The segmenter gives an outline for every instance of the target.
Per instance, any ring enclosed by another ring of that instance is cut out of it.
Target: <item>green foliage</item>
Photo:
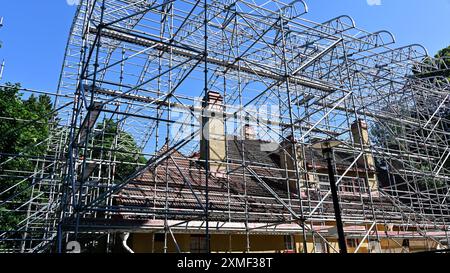
[[[13,211],[20,203],[28,199],[30,195],[29,187],[32,180],[27,178],[34,169],[36,162],[30,158],[42,156],[46,153],[46,145],[37,145],[48,138],[50,127],[49,123],[53,117],[52,110],[52,103],[50,97],[43,95],[37,97],[33,95],[25,99],[23,94],[19,93],[20,88],[19,84],[8,84],[0,89],[0,180],[0,192],[6,192],[0,196],[0,202],[10,199],[14,201],[0,207],[0,230],[9,230],[20,222],[24,217],[23,213]],[[9,155],[18,155],[22,155],[11,160]],[[17,183],[23,181],[23,183]]]
[[[425,68],[425,70],[426,71],[418,71],[414,69],[413,68],[413,73],[418,77],[422,78],[431,77],[437,77],[441,76],[450,80],[450,70],[447,69],[450,68],[450,46],[448,46],[448,47],[441,50],[433,57],[439,62],[435,64],[437,67],[433,69],[431,68]],[[432,61],[431,59],[427,57],[422,61],[425,65],[424,67],[430,66],[434,68],[434,65],[431,65]],[[426,69],[430,70],[428,72]]]
[[[448,47],[441,50],[438,53],[435,57],[441,59],[441,61],[439,65],[441,69],[445,69],[443,68],[446,67],[450,68],[450,46],[448,46]],[[440,75],[449,79],[450,81],[450,70],[445,70],[447,71],[442,71]]]
[[[11,230],[16,226],[18,225],[20,221],[20,217],[18,217],[14,214],[10,212],[7,208],[3,207],[0,207],[0,226],[2,231],[6,231]],[[0,247],[1,249],[1,244]]]
[[[101,133],[94,135],[94,148],[93,157],[98,159],[109,160],[110,157],[117,162],[116,168],[114,176],[116,181],[120,181],[125,179],[133,173],[136,169],[138,164],[144,164],[148,161],[141,154],[140,150],[137,146],[133,136],[118,127],[118,123],[112,120],[108,119],[97,125],[96,130]]]
[[[390,131],[381,124],[376,124],[371,131],[376,145],[395,150],[406,150],[417,151],[421,148],[414,144],[400,143],[395,140],[396,136],[404,135],[405,131],[412,132],[419,136],[427,136],[429,131],[419,128],[414,128],[405,124],[389,124]],[[429,71],[421,71],[413,70],[413,72],[418,78],[437,77],[443,77],[450,80],[450,70],[446,69],[450,67],[450,46],[439,51],[435,56],[435,60],[428,58],[423,60],[424,67],[428,67]],[[424,117],[425,121],[430,117],[424,116],[428,113],[434,113],[437,107],[436,101],[425,99],[422,101],[416,101],[416,106]],[[421,189],[440,187],[445,186],[445,182],[440,180],[427,177],[416,177],[418,184]],[[435,168],[427,160],[410,162],[409,164],[413,166],[417,171],[430,172]],[[413,111],[409,111],[406,105],[399,110],[403,116],[414,118],[418,118],[417,114]],[[448,120],[450,116],[450,112],[444,111],[437,114],[444,120]],[[433,154],[433,150],[419,151],[423,154],[439,157],[439,154]],[[431,65],[432,61],[438,60],[437,68],[431,69],[437,65]],[[383,166],[383,160],[378,158],[377,163]],[[445,165],[447,169],[450,165],[450,160],[448,160]],[[442,128],[448,129],[444,121],[440,121],[443,122]],[[436,81],[436,85],[442,82]]]
[[[398,143],[395,139],[397,135],[400,135],[403,131],[403,130],[400,124],[392,124],[386,125],[388,124],[375,123],[371,129],[371,133],[375,145],[395,150],[397,150],[400,148]]]
[[[4,231],[13,231],[26,216],[26,207],[17,210],[24,202],[28,201],[31,195],[31,184],[34,180],[31,176],[38,162],[34,159],[46,155],[47,151],[46,139],[50,136],[50,125],[56,118],[50,97],[45,95],[39,96],[26,96],[20,93],[20,84],[8,84],[0,89],[0,193],[4,193],[0,197],[0,204],[7,200],[11,201],[0,206],[0,234]],[[119,128],[118,123],[112,120],[106,119],[98,124],[94,133],[92,155],[94,159],[112,160],[116,162],[114,175],[116,181],[124,180],[136,170],[138,164],[144,164],[148,161],[143,156],[132,135]],[[0,249],[10,247],[9,243],[0,245]],[[21,234],[11,234],[11,236],[20,238]],[[11,155],[18,155],[22,155],[11,160]]]

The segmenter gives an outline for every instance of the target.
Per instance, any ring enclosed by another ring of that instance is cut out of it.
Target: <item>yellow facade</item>
[[[303,253],[303,240],[301,235],[297,235],[293,236],[294,251],[286,249],[285,235],[249,235],[250,253]],[[219,234],[213,234],[211,237],[211,253],[243,253],[247,252],[247,236],[235,234],[231,235]],[[392,239],[382,238],[379,244],[382,253],[404,253],[426,251],[436,249],[437,245],[426,240],[408,240],[409,247],[402,246],[404,239]],[[130,247],[137,253],[164,253],[164,240],[154,240],[153,234],[147,233],[134,233],[129,241]],[[308,253],[337,253],[339,249],[338,243],[336,238],[332,238],[328,239],[329,245],[323,243],[321,247],[320,239],[314,240],[308,237],[307,242]],[[176,241],[181,252],[186,253],[191,252],[191,234],[175,234]],[[177,253],[177,247],[169,233],[167,243],[167,253]],[[358,253],[369,253],[369,244],[366,239],[360,246]],[[353,254],[356,250],[356,245],[348,245],[348,252]],[[357,239],[356,243],[359,245],[361,241]]]

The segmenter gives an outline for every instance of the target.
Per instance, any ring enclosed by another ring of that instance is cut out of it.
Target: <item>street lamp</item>
[[[328,165],[328,169],[329,179],[332,196],[335,214],[337,231],[338,232],[340,253],[343,254],[347,254],[347,249],[345,236],[341,213],[338,196],[336,182],[335,178],[335,174],[333,154],[333,149],[341,145],[343,143],[337,140],[329,139],[328,140],[320,141],[311,146],[315,149],[322,150],[322,152],[327,161]]]

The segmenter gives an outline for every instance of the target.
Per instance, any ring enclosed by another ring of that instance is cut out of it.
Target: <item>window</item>
[[[410,247],[410,243],[409,239],[404,239],[402,245],[402,246],[406,248]]]
[[[329,179],[328,175],[319,175],[319,178],[318,178],[320,182],[324,184],[329,185],[330,181],[329,183]]]
[[[284,235],[285,249],[285,250],[292,251],[296,250],[295,249],[295,242],[294,237],[290,235],[286,235],[285,237]]]
[[[330,184],[328,175],[320,175],[318,176],[319,184],[319,188],[322,190],[329,190],[330,188]]]
[[[369,249],[370,253],[382,253],[382,248],[380,242],[376,240],[370,240],[369,243]]]
[[[326,243],[322,242],[315,242],[315,253],[327,253],[329,252],[328,247],[328,245]]]
[[[355,188],[357,193],[361,193],[366,194],[369,192],[368,189],[369,188],[368,185],[367,179],[363,178],[354,178],[355,184]]]
[[[203,235],[191,235],[190,248],[190,252],[193,253],[207,253],[207,249],[208,250],[206,237]]]
[[[154,241],[157,242],[164,242],[165,240],[165,235],[163,234],[158,233],[154,235]]]
[[[354,192],[355,188],[352,179],[351,179],[346,178],[342,180],[340,185],[339,188],[340,191],[350,193]]]
[[[360,178],[343,178],[339,186],[339,190],[343,192],[356,194],[363,193],[367,193],[367,184],[366,179]]]
[[[357,248],[359,244],[359,240],[357,239],[347,239],[347,246],[350,248]]]

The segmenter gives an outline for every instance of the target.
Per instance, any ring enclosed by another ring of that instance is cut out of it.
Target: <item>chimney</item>
[[[282,142],[281,145],[285,149],[280,149],[279,155],[280,157],[280,164],[282,169],[286,171],[284,174],[285,178],[289,180],[289,189],[291,193],[298,194],[298,188],[296,174],[294,156],[294,146],[297,151],[297,161],[300,168],[304,162],[303,158],[302,149],[300,145],[296,144],[292,145],[292,137],[288,137],[289,141],[287,140]],[[300,172],[300,183],[303,183],[302,175]]]
[[[255,140],[256,138],[256,134],[254,129],[255,128],[248,124],[247,123],[244,127],[245,140]]]
[[[226,140],[225,135],[223,98],[220,93],[210,91],[204,98],[203,103],[204,112],[202,118],[203,132],[200,145],[200,159],[205,161],[209,151],[209,169],[211,173],[221,173],[227,170],[225,165],[226,157]]]
[[[370,143],[369,136],[368,127],[367,123],[363,120],[357,120],[351,125],[351,129],[353,137],[355,144],[359,145],[362,138],[362,142],[365,147],[366,147],[371,144]]]
[[[365,168],[364,161],[365,161],[369,170],[369,186],[372,191],[378,191],[378,186],[377,177],[375,172],[376,170],[375,161],[373,156],[369,148],[370,144],[368,125],[366,121],[362,120],[356,120],[351,126],[351,130],[355,146],[360,148],[364,151],[364,158],[361,158],[357,163],[360,168]],[[361,148],[361,143],[363,145]]]

